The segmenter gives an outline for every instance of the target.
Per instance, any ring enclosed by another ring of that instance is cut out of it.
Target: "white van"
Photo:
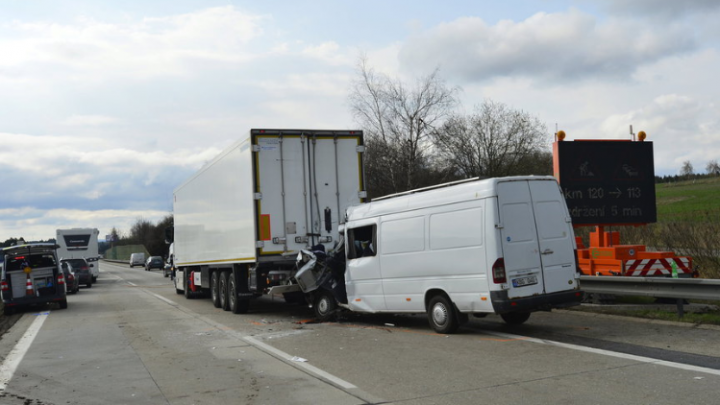
[[[145,264],[145,254],[143,253],[131,253],[130,259],[129,263],[131,268],[137,265],[142,266],[146,265]]]
[[[340,305],[356,312],[427,313],[430,324],[438,333],[451,333],[468,320],[468,315],[500,314],[507,323],[518,324],[525,322],[533,311],[572,306],[580,303],[581,298],[575,253],[576,246],[570,216],[556,179],[549,176],[524,176],[462,182],[394,195],[348,209],[344,232],[346,256],[345,287],[347,296],[338,299]],[[315,304],[328,305],[321,300]]]

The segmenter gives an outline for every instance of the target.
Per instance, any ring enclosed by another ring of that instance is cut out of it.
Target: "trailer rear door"
[[[338,225],[344,223],[344,214],[347,207],[361,203],[364,197],[362,175],[362,131],[320,131],[264,130],[252,129],[256,174],[255,178],[256,194],[256,209],[258,229],[257,239],[262,242],[261,255],[275,255],[299,250],[307,246],[323,243],[329,250],[338,239]]]

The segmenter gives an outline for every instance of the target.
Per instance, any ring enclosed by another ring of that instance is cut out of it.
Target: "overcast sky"
[[[102,238],[114,227],[125,233],[139,217],[155,222],[172,211],[172,190],[230,143],[247,136],[249,128],[266,127],[345,129],[356,127],[346,101],[360,54],[366,54],[373,69],[410,81],[438,67],[448,85],[462,87],[463,109],[468,112],[488,98],[528,112],[547,124],[549,138],[557,127],[566,131],[569,139],[630,139],[628,126],[645,131],[654,145],[656,175],[677,174],[683,162],[689,160],[700,174],[711,159],[720,160],[720,117],[718,73],[720,69],[720,0],[451,1],[351,1],[75,0],[0,0],[0,241],[21,236],[29,240],[53,238],[57,228],[97,227]]]

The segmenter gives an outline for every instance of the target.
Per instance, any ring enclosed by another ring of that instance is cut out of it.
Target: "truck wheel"
[[[220,273],[219,282],[219,300],[220,306],[224,311],[228,311],[230,309],[229,305],[228,296],[227,283],[228,285],[228,272],[224,271]]]
[[[238,298],[237,284],[233,273],[229,273],[228,286],[228,297],[230,310],[235,314],[247,313],[249,309],[249,300],[242,300]]]
[[[337,304],[335,299],[332,294],[326,291],[321,291],[317,296],[314,303],[313,307],[316,318],[321,322],[325,322],[334,320],[336,314]]]
[[[58,302],[59,304],[59,308],[62,309],[67,309],[68,306],[67,299],[65,299],[63,300]]]
[[[210,290],[211,288],[211,300],[215,308],[219,308],[221,307],[219,295],[219,271],[213,271],[211,277]]]
[[[437,295],[430,300],[428,308],[428,319],[431,326],[437,333],[446,334],[450,334],[455,332],[459,326],[458,319],[454,306],[449,299],[441,295]]]
[[[518,325],[522,324],[528,320],[530,316],[530,312],[515,312],[511,313],[501,314],[502,319],[509,325]]]

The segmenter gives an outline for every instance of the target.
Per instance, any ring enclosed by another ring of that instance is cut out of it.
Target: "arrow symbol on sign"
[[[615,198],[620,198],[620,197],[622,193],[620,189],[616,187],[616,191],[612,191],[607,193],[615,196]]]

